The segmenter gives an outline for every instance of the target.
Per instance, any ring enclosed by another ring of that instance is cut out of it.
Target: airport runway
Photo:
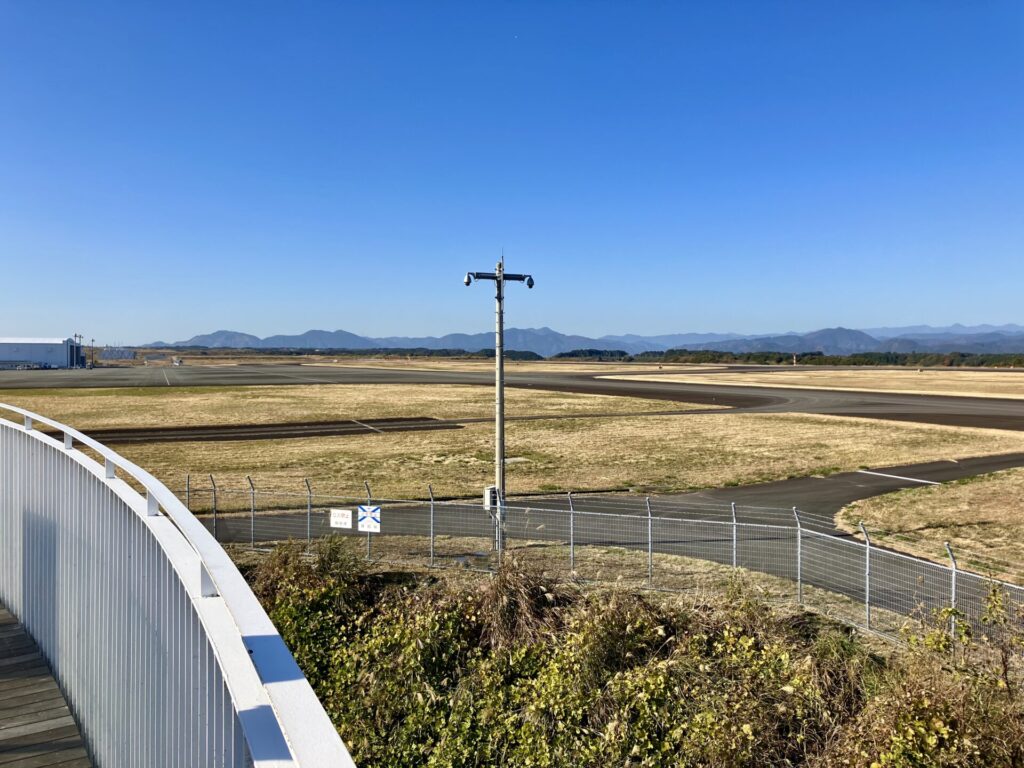
[[[537,372],[514,371],[507,376],[508,387],[638,397],[676,402],[723,406],[735,412],[812,413],[950,425],[1024,431],[1024,400],[788,388],[606,379],[601,373]],[[86,370],[0,371],[0,389],[80,387],[144,387],[263,386],[307,384],[453,384],[493,386],[493,375],[487,371],[471,372],[414,369],[275,364],[248,364],[242,365],[208,366],[105,368]]]
[[[744,528],[739,565],[790,579],[796,575],[792,549],[796,525],[788,508],[800,506],[807,533],[805,556],[803,582],[863,600],[862,547],[845,538],[815,537],[834,530],[833,515],[848,502],[901,488],[964,477],[1024,464],[1024,453],[964,460],[886,468],[655,498],[654,514],[665,521],[656,523],[654,550],[725,562],[730,501],[738,503],[740,520],[763,528]],[[607,379],[604,374],[516,370],[507,376],[508,386],[551,391],[615,395],[725,407],[712,413],[811,413],[1024,431],[1024,400],[840,391]],[[0,371],[0,389],[66,387],[143,387],[262,386],[306,384],[454,384],[494,386],[491,373],[413,369],[264,364],[222,366],[146,367],[61,371]],[[424,428],[457,428],[463,421],[432,422],[424,418],[389,423],[349,422],[299,425],[243,425],[236,427],[194,427],[161,436],[167,439],[204,439],[237,439],[251,439],[287,428],[302,436],[319,429],[337,430],[330,434]],[[637,519],[638,525],[578,531],[578,547],[615,545],[643,550],[646,546],[646,508],[641,498],[587,496],[576,509],[621,513],[617,520]],[[251,521],[247,515],[222,516],[218,523],[218,539],[242,542],[306,537],[305,511],[264,510]],[[518,499],[529,508],[518,516],[521,530],[510,531],[511,538],[565,542],[568,498]],[[384,534],[424,536],[430,529],[428,504],[390,505]],[[945,582],[927,594],[879,583],[871,597],[881,607],[904,612],[918,599],[933,608],[943,605]],[[494,532],[487,514],[477,507],[477,514],[435,520],[435,534],[487,538]],[[877,548],[879,560],[905,572],[906,584],[934,583],[933,565]],[[961,585],[964,598],[976,603],[983,597],[984,584]],[[322,535],[329,530],[323,508],[312,521],[311,535]],[[122,440],[145,439],[145,435],[121,434]],[[689,519],[686,529],[674,528]]]

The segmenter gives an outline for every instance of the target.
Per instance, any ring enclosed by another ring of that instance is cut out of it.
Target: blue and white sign
[[[362,505],[358,507],[358,532],[379,533],[381,529],[381,507],[377,506],[368,506]]]

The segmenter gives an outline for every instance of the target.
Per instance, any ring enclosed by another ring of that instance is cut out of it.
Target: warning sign
[[[352,529],[352,510],[348,509],[332,509],[330,511],[330,528],[337,528]]]
[[[360,532],[379,533],[381,529],[381,507],[377,506],[358,506],[358,529]]]

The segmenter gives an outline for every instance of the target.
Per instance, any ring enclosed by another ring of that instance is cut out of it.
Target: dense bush
[[[396,581],[366,574],[360,561],[337,542],[323,545],[312,559],[293,547],[282,548],[252,571],[251,581],[361,766],[727,766],[804,765],[895,766],[1024,765],[1024,710],[1019,701],[1019,626],[1000,609],[991,613],[1004,650],[977,646],[965,630],[951,641],[946,615],[932,632],[907,636],[907,649],[881,658],[846,627],[810,614],[781,616],[737,589],[711,605],[619,590],[591,591],[552,582],[510,560],[496,577],[473,582],[422,577]]]

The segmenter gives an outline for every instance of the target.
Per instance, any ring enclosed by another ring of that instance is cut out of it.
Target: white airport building
[[[21,367],[42,368],[76,368],[85,366],[85,358],[82,345],[72,338],[8,338],[0,337],[0,368],[17,368]]]

